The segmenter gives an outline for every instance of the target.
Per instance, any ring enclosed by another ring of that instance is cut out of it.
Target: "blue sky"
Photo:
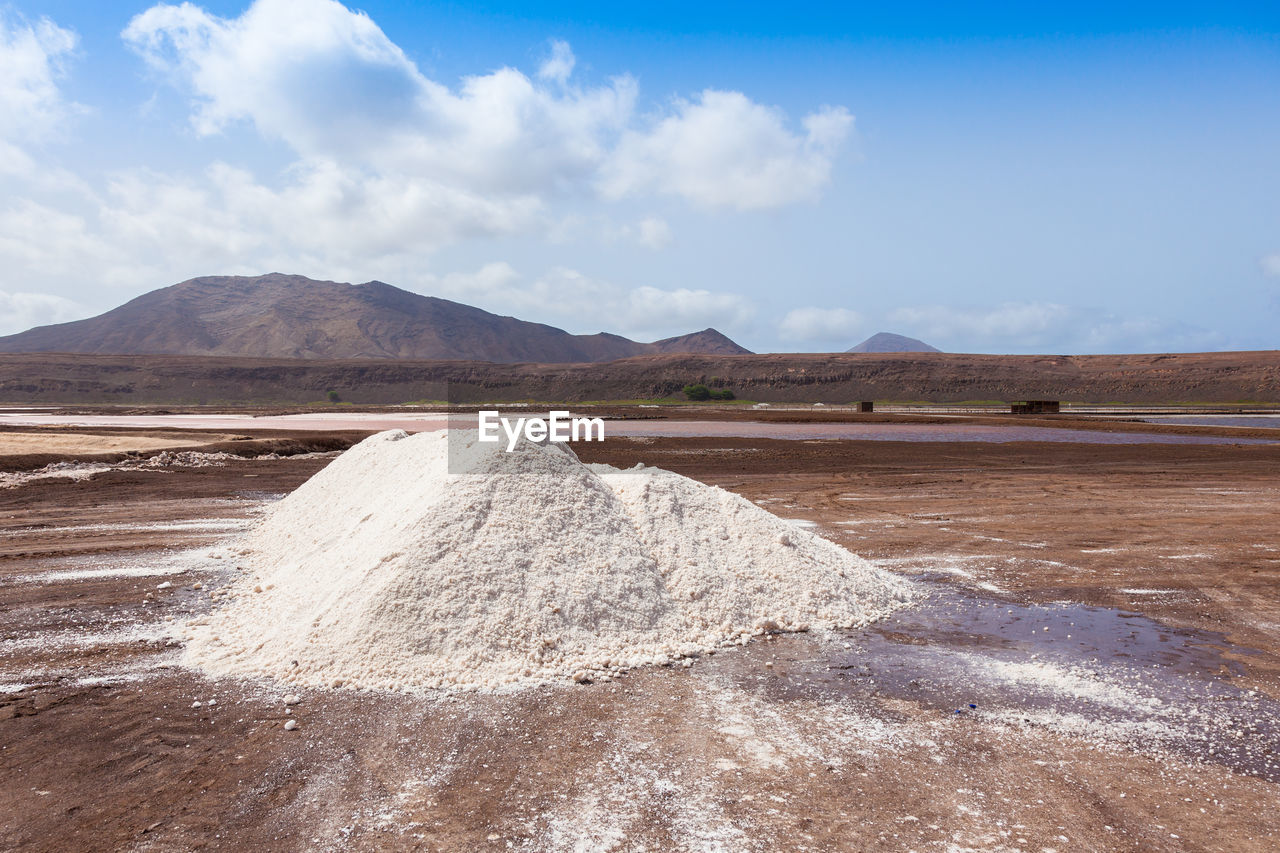
[[[0,8],[0,333],[96,314],[149,290],[201,274],[283,271],[343,281],[378,280],[581,332],[609,330],[648,340],[713,325],[755,351],[843,350],[878,330],[902,332],[955,352],[1127,352],[1277,348],[1280,308],[1280,10],[1273,5],[1077,4],[1049,10],[1018,4],[813,7],[753,4],[417,3],[261,0],[188,4],[17,2]]]

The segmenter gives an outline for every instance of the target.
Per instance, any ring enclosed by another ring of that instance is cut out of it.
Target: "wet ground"
[[[1178,630],[1135,612],[1072,603],[1024,604],[953,589],[934,590],[919,604],[848,638],[849,652],[826,665],[882,695],[911,700],[925,708],[1009,723],[1041,725],[1070,734],[1098,737],[1145,752],[1171,750],[1184,757],[1225,766],[1237,772],[1280,783],[1280,702],[1234,683],[1245,667],[1224,653],[1249,654],[1249,650],[1234,648],[1221,632]]]
[[[914,419],[911,415],[878,420],[824,421],[822,411],[770,412],[768,416],[756,411],[725,412],[733,418],[682,419],[665,410],[660,416],[645,411],[661,409],[641,406],[623,410],[633,417],[610,416],[605,432],[606,436],[696,438],[700,437],[911,442],[980,442],[984,443],[1039,442],[1105,444],[1263,444],[1280,442],[1280,420],[1271,417],[1210,419],[1198,418],[1149,418],[1152,424],[1265,428],[1260,435],[1216,434],[1211,430],[1153,431],[1076,421],[1053,427],[1052,422],[1025,424],[1009,419],[953,416]],[[402,429],[411,432],[443,429],[447,426],[474,428],[475,416],[434,412],[407,413],[323,412],[260,415],[216,413],[154,414],[72,414],[21,409],[0,410],[0,426],[106,427],[145,430],[279,430],[310,431]],[[545,416],[545,411],[532,408],[509,408],[503,412],[508,417]],[[788,421],[750,421],[750,417],[788,417]]]
[[[1141,418],[1152,423],[1203,426],[1222,426],[1242,428],[1275,428],[1280,427],[1280,415],[1272,414],[1259,414],[1255,415],[1210,415],[1188,416],[1154,416]]]
[[[861,850],[1270,850],[1279,828],[1280,542],[1273,523],[1280,505],[1280,450],[1273,446],[908,443],[649,438],[607,441],[590,461],[660,464],[727,487],[921,583],[918,604],[866,630],[770,638],[701,658],[691,668],[640,669],[612,682],[493,695],[306,692],[288,709],[274,684],[208,678],[181,668],[175,625],[208,609],[232,571],[218,546],[325,463],[325,458],[234,460],[147,469],[109,466],[81,479],[47,477],[0,490],[0,696],[0,847],[22,849],[184,849]]]
[[[892,423],[838,424],[797,423],[793,424],[667,420],[655,422],[610,422],[607,434],[621,436],[766,438],[792,440],[837,440],[912,442],[979,442],[983,443],[1040,442],[1102,444],[1253,444],[1274,443],[1275,439],[1160,433],[1120,432],[1012,425],[997,426],[965,423],[943,424],[898,424]]]

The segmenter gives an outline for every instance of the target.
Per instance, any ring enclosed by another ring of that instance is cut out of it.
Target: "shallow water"
[[[1271,429],[1280,428],[1280,414],[1261,415],[1212,415],[1190,416],[1154,416],[1138,418],[1143,422],[1165,424],[1204,426],[1218,426]]]
[[[1273,443],[1268,440],[1156,433],[1139,433],[1024,426],[993,426],[969,424],[815,423],[786,424],[781,423],[696,421],[665,420],[661,421],[610,421],[606,427],[608,435],[680,437],[749,437],[801,440],[825,440],[838,439],[913,442],[978,442],[983,443],[1038,442],[1104,444],[1200,444]]]
[[[709,437],[766,438],[796,440],[830,440],[837,439],[908,442],[974,442],[983,443],[1038,442],[1100,444],[1272,444],[1268,439],[1105,431],[1011,425],[851,423],[780,423],[673,420],[619,420],[606,421],[606,435],[645,437]],[[103,415],[70,415],[9,410],[0,411],[0,424],[227,430],[276,429],[301,430],[376,430],[403,429],[410,432],[437,430],[460,421],[442,414],[314,413],[257,417],[237,414]],[[510,412],[511,417],[521,414],[519,409]]]

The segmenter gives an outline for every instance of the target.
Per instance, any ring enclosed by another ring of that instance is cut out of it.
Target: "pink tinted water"
[[[1148,433],[1125,433],[1025,426],[992,426],[969,424],[808,423],[790,424],[747,422],[674,421],[613,421],[606,426],[608,435],[690,437],[706,436],[723,437],[755,437],[800,440],[838,439],[913,442],[1055,442],[1103,444],[1142,444],[1147,443],[1194,444],[1271,443],[1265,439],[1244,439],[1228,437]]]
[[[824,440],[837,439],[912,442],[1056,442],[1102,444],[1265,444],[1271,440],[1209,436],[1101,431],[1012,425],[994,426],[967,424],[805,423],[800,424],[652,419],[652,420],[606,420],[605,434],[618,436],[760,438],[799,440]],[[11,410],[0,413],[0,424],[31,425],[96,426],[244,431],[259,429],[303,430],[376,430],[399,429],[416,432],[473,424],[475,419],[435,413],[409,414],[383,413],[314,413],[257,417],[237,414],[97,415],[75,415]],[[535,416],[537,411],[506,410],[504,417]]]

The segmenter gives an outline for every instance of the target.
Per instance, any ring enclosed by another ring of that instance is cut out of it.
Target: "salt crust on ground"
[[[442,687],[484,689],[516,684],[607,677],[627,668],[678,660],[768,632],[857,626],[885,616],[909,599],[911,586],[832,543],[788,523],[738,496],[661,469],[585,466],[565,446],[522,443],[512,453],[475,441],[475,432],[405,434],[398,429],[373,436],[348,451],[279,503],[236,546],[241,573],[226,604],[189,624],[186,662],[216,674],[262,676],[300,685],[395,689]]]

